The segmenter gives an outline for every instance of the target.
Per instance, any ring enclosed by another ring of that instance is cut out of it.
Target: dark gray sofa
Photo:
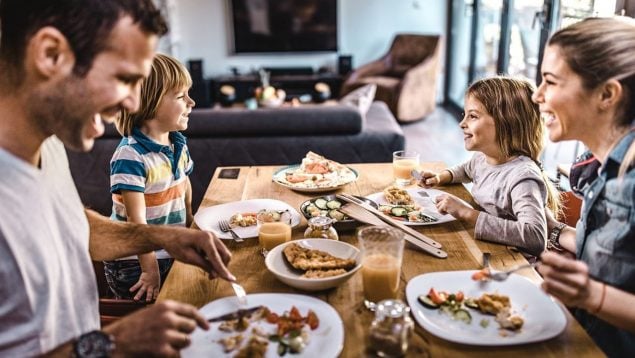
[[[364,120],[356,109],[342,105],[307,106],[288,108],[260,109],[253,111],[242,109],[196,109],[191,113],[188,129],[182,133],[188,138],[188,146],[195,164],[193,173],[190,177],[193,189],[193,210],[197,209],[216,168],[220,166],[286,165],[299,163],[308,151],[313,151],[326,157],[344,163],[377,162],[388,162],[392,160],[392,151],[404,149],[404,138],[402,130],[384,102],[373,102]],[[107,126],[105,135],[96,140],[93,150],[88,153],[68,152],[71,171],[81,197],[85,205],[105,215],[110,215],[112,202],[109,191],[109,161],[121,138],[113,126]]]

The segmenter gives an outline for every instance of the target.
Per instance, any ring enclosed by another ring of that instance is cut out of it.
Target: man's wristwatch
[[[560,244],[560,235],[562,231],[566,226],[566,224],[560,222],[556,226],[551,229],[548,236],[547,249],[550,250],[554,250],[560,252],[564,251],[564,249]]]
[[[74,357],[83,358],[106,358],[110,357],[115,347],[115,345],[112,336],[98,330],[92,331],[82,335],[75,341],[73,349]]]

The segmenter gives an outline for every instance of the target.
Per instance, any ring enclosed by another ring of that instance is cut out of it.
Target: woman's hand
[[[557,298],[569,307],[580,307],[589,311],[594,311],[599,305],[601,300],[602,284],[589,278],[588,267],[584,262],[567,258],[563,256],[550,252],[545,252],[540,257],[542,262],[538,268],[539,273],[543,276],[544,280],[541,286],[545,292]]]
[[[130,288],[130,292],[137,292],[133,299],[137,301],[141,300],[145,293],[145,300],[149,302],[155,300],[159,294],[160,284],[160,275],[158,271],[142,272],[139,279],[137,283]]]

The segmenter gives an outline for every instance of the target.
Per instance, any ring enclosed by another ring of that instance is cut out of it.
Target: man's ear
[[[618,105],[623,94],[623,89],[622,84],[618,81],[614,79],[610,79],[600,86],[600,107],[602,110],[606,110],[617,105]]]
[[[30,67],[37,75],[45,77],[52,77],[59,74],[70,74],[75,63],[75,56],[66,38],[60,31],[53,27],[48,26],[42,28],[33,35],[29,41],[25,58],[27,59],[27,68]]]

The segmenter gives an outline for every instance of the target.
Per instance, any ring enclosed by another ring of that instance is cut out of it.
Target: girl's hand
[[[152,301],[156,299],[159,293],[160,283],[160,275],[157,269],[156,273],[150,271],[141,273],[140,277],[138,282],[130,288],[130,292],[138,291],[133,299],[137,301],[141,300],[145,293],[145,300],[148,302]]]
[[[422,187],[427,188],[440,185],[440,178],[438,174],[433,172],[425,171],[420,172],[422,178],[418,184],[418,185]]]
[[[439,212],[443,214],[449,214],[460,220],[468,220],[471,216],[471,212],[476,210],[473,209],[463,201],[455,196],[448,194],[441,194],[436,197],[436,207]]]
[[[601,299],[602,284],[589,278],[588,267],[584,262],[567,258],[551,252],[545,252],[540,256],[541,262],[538,268],[539,273],[543,276],[544,280],[541,286],[545,292],[557,298],[569,307],[580,307],[592,311],[598,306]]]

